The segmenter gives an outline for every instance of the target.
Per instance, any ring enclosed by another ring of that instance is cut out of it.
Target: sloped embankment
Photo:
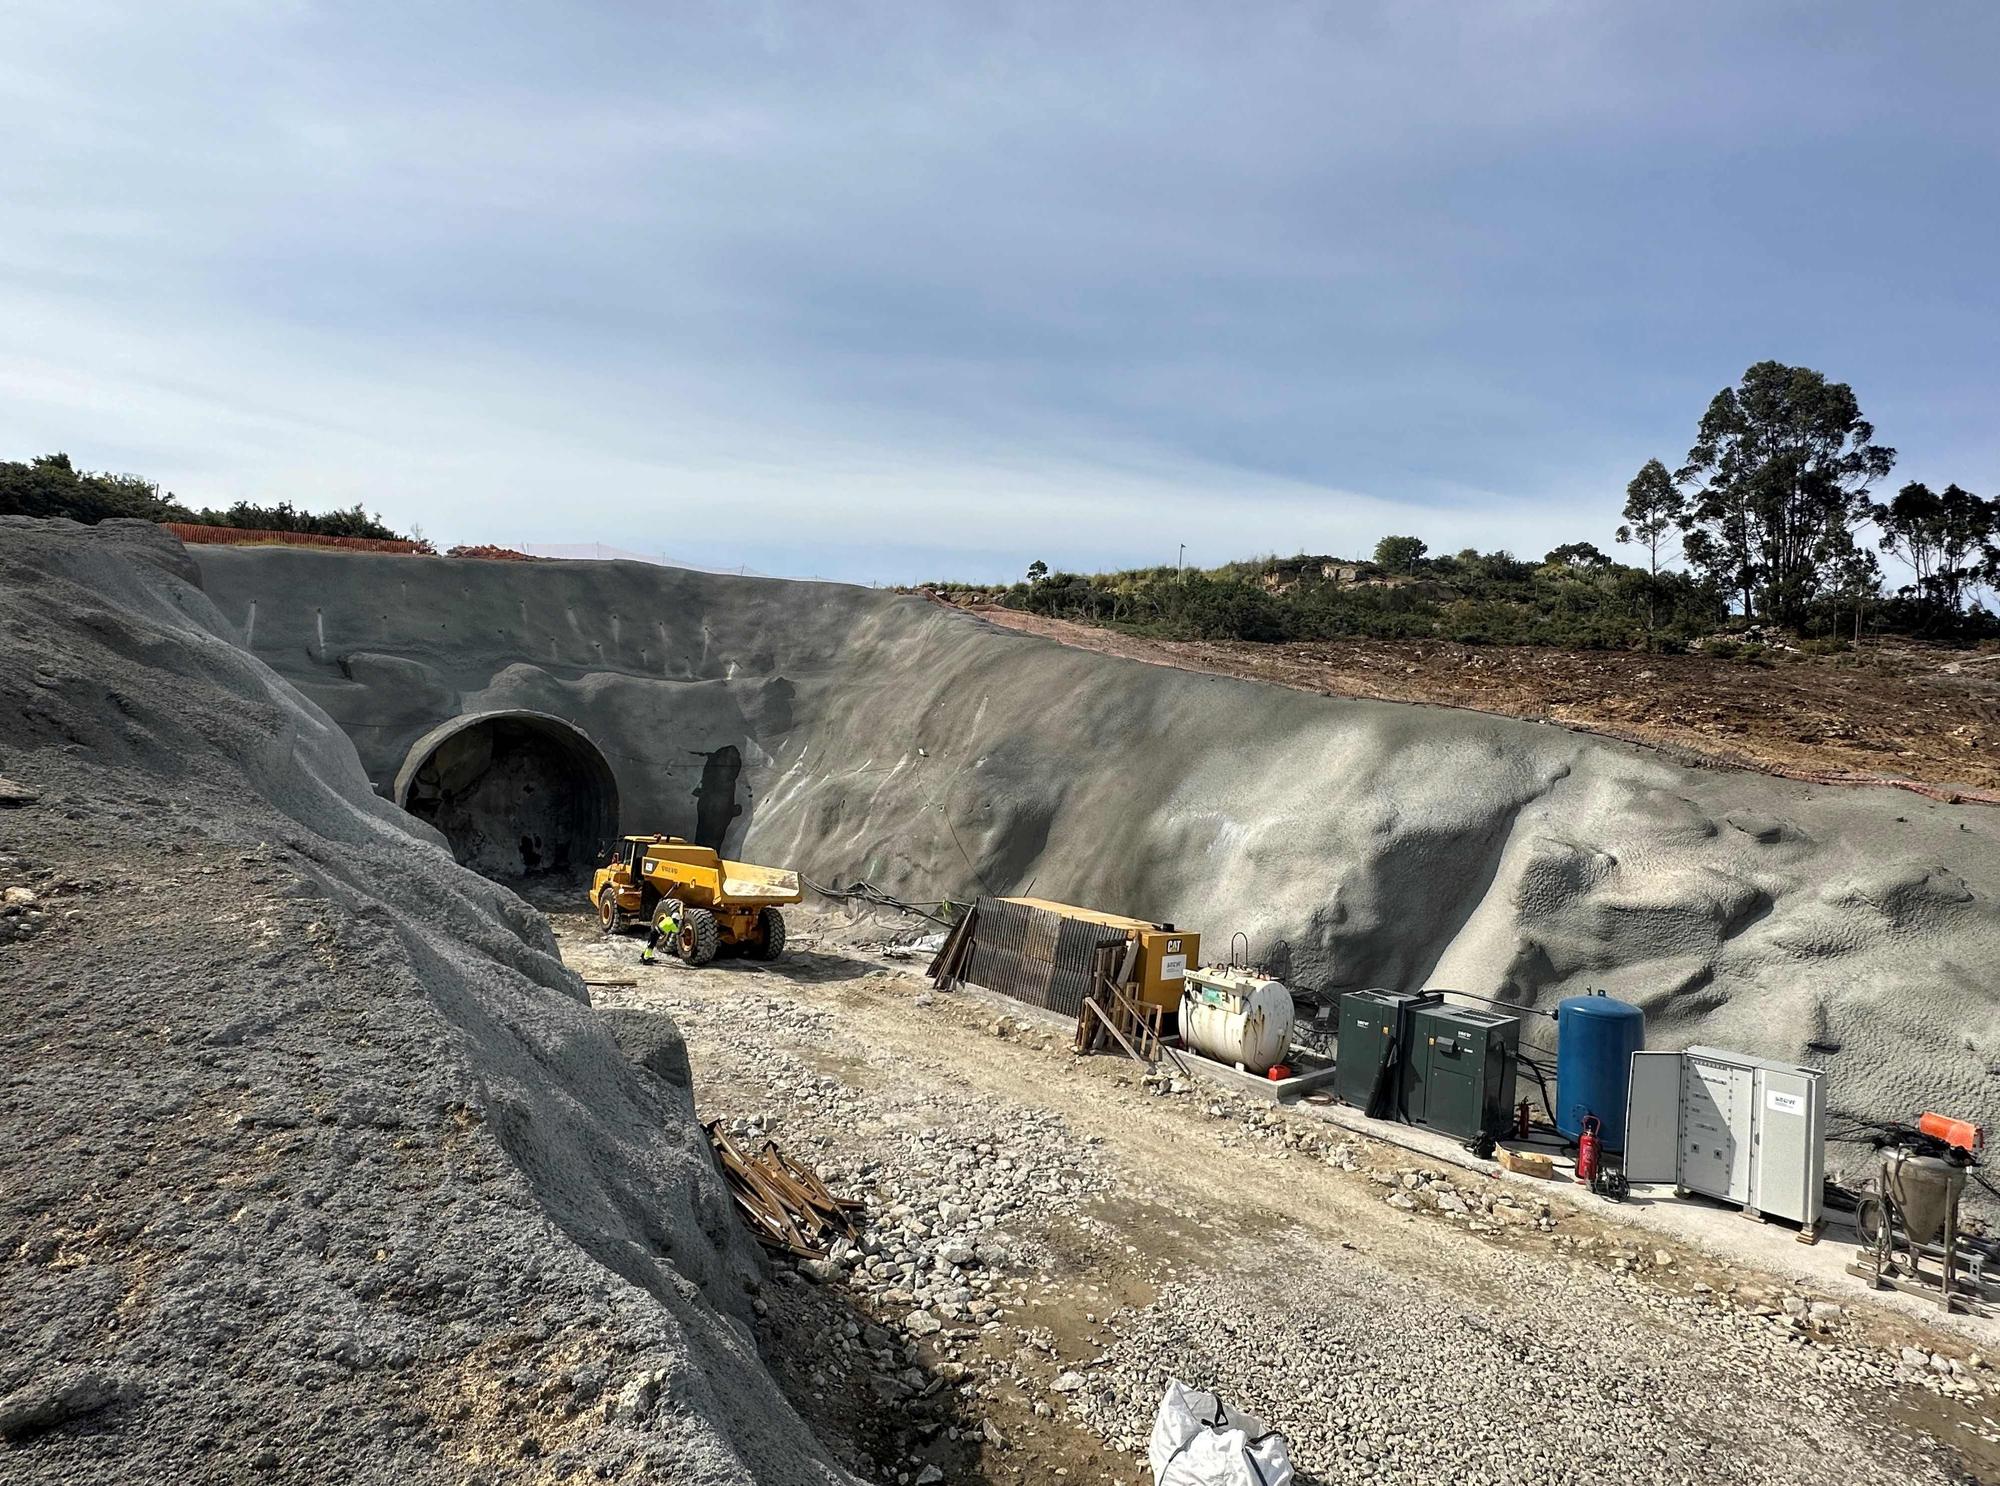
[[[342,730],[229,638],[178,543],[136,522],[95,527],[0,521],[0,771],[20,787],[0,811],[0,884],[14,891],[0,942],[0,1135],[10,1153],[0,1196],[0,1474],[11,1480],[468,1480],[495,1474],[619,1476],[637,1468],[683,1483],[845,1481],[771,1383],[746,1323],[757,1262],[710,1167],[670,1022],[629,1024],[646,1066],[622,1057],[536,912],[453,862],[433,835],[375,796]]]
[[[1237,930],[1295,986],[1327,992],[1359,986],[1442,986],[1539,1005],[1594,987],[1644,1006],[1655,1046],[1708,1042],[1825,1066],[1836,1111],[1904,1121],[1925,1106],[2000,1122],[2000,1005],[1988,968],[2000,958],[2000,812],[1883,789],[1829,789],[1747,773],[1681,767],[1659,753],[1536,723],[1462,710],[1331,698],[1075,650],[910,598],[836,585],[733,578],[627,563],[502,563],[245,548],[198,553],[206,591],[258,654],[342,724],[383,792],[420,789],[488,821],[484,790],[529,806],[527,759],[479,772],[517,722],[556,750],[594,749],[603,771],[565,770],[572,789],[594,784],[624,828],[711,836],[750,858],[799,865],[824,884],[864,877],[912,899],[1024,890],[1180,922],[1220,956]],[[485,830],[460,848],[481,857],[505,841]],[[561,823],[528,844],[550,861]]]

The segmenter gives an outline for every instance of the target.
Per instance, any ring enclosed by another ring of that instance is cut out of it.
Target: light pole
[[[1184,571],[1185,543],[1179,545],[1179,553],[1177,559],[1177,577]]]

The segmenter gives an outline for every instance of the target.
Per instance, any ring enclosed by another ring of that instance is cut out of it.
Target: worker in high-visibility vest
[[[670,903],[662,903],[640,957],[641,963],[650,965],[656,962],[656,951],[664,941],[670,949],[679,931],[679,924],[675,915],[674,906]]]

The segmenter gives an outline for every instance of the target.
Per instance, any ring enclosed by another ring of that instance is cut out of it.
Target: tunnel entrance
[[[617,786],[607,761],[586,734],[559,718],[531,712],[505,712],[458,718],[426,735],[413,746],[396,780],[395,802],[445,835],[458,862],[488,877],[508,881],[536,878],[579,880],[609,855],[617,836]]]

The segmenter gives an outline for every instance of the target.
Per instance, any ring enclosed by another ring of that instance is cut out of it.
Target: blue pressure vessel
[[[1573,1140],[1580,1137],[1585,1116],[1596,1116],[1604,1149],[1616,1152],[1624,1149],[1626,1108],[1632,1054],[1644,1047],[1644,1014],[1639,1008],[1598,993],[1564,998],[1557,1005],[1556,1125],[1561,1134]]]

